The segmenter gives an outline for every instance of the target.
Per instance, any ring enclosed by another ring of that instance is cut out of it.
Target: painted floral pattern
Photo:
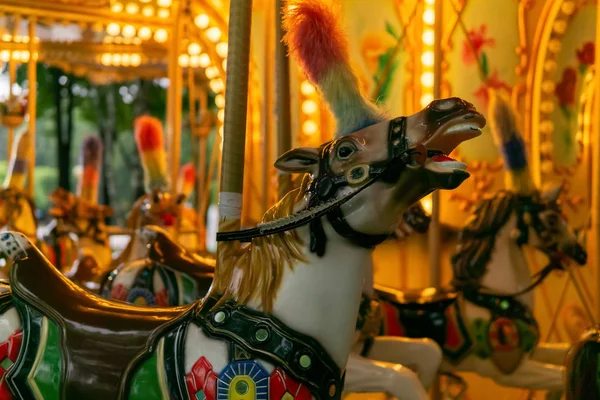
[[[495,39],[488,36],[487,31],[487,26],[483,24],[468,31],[462,46],[462,59],[465,66],[470,66],[477,65],[480,71],[482,82],[477,90],[473,94],[485,110],[489,102],[489,89],[494,89],[504,91],[510,93],[512,89],[508,83],[500,78],[498,70],[490,67],[488,56],[485,49],[495,47]]]
[[[371,86],[364,78],[360,79],[364,89],[375,99],[377,103],[381,103],[385,101],[389,95],[394,75],[399,63],[397,53],[395,58],[394,53],[399,37],[392,25],[387,21],[385,31],[368,32],[364,34],[361,40],[360,47],[361,54],[367,68],[367,71],[374,83],[373,88],[378,88],[376,94],[369,90]],[[396,59],[391,60],[392,56]]]

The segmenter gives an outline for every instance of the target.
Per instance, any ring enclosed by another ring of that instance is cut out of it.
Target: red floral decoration
[[[468,36],[463,43],[463,51],[462,55],[465,65],[471,65],[477,61],[481,55],[482,51],[485,46],[493,47],[496,41],[492,38],[486,37],[487,30],[487,26],[482,24],[477,31],[477,28],[468,31]]]
[[[512,91],[511,86],[505,81],[501,80],[498,76],[498,72],[495,68],[486,81],[482,83],[478,90],[474,92],[474,96],[479,100],[486,109],[489,103],[489,89],[503,90],[509,93]]]
[[[576,50],[576,55],[578,60],[580,64],[588,66],[594,64],[595,58],[595,43],[590,41],[583,44],[581,49]]]
[[[573,67],[568,67],[564,69],[561,80],[555,87],[555,94],[558,99],[559,103],[562,107],[569,107],[575,104],[575,95],[577,79],[577,71]]]

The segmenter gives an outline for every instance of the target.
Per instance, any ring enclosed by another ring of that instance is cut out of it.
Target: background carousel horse
[[[566,400],[600,400],[600,328],[597,326],[588,329],[583,333],[568,354],[566,365]]]
[[[535,187],[528,170],[524,144],[516,126],[516,120],[508,102],[492,93],[491,101],[492,131],[504,157],[508,189],[484,200],[479,204],[463,230],[457,252],[452,259],[454,278],[451,287],[439,290],[431,288],[415,292],[404,292],[378,288],[377,293],[382,300],[384,324],[379,336],[368,339],[361,354],[373,359],[393,363],[408,364],[404,344],[395,337],[425,337],[433,339],[443,348],[444,358],[441,370],[446,372],[467,371],[491,378],[500,385],[538,390],[559,391],[563,389],[563,364],[570,344],[556,344],[538,343],[538,326],[533,314],[533,289],[554,269],[561,269],[563,262],[574,261],[581,265],[585,264],[587,255],[564,220],[558,201],[560,187],[542,194]],[[551,260],[532,283],[523,245],[528,245],[546,254]]]
[[[80,163],[82,170],[82,175],[78,183],[77,195],[60,188],[53,192],[50,197],[55,206],[49,212],[54,218],[48,240],[53,244],[60,267],[68,278],[85,288],[97,293],[110,270],[112,255],[105,219],[113,214],[112,208],[98,204],[98,190],[102,161],[102,143],[99,137],[89,136],[84,140],[81,150]]]
[[[11,272],[11,291],[4,292],[1,301],[4,322],[0,327],[11,349],[12,367],[0,371],[0,383],[17,398],[33,397],[33,390],[45,397],[100,399],[114,398],[209,399],[235,398],[278,399],[339,399],[357,317],[367,262],[373,246],[391,234],[403,211],[434,189],[454,189],[468,177],[465,165],[444,157],[462,142],[479,135],[486,120],[470,104],[456,98],[433,101],[426,109],[411,116],[389,120],[360,94],[358,81],[350,69],[346,43],[335,12],[317,2],[303,0],[288,3],[286,21],[289,46],[312,81],[317,84],[337,119],[336,139],[318,148],[297,148],[281,156],[275,164],[281,171],[307,173],[303,183],[267,212],[257,231],[220,233],[219,240],[254,237],[251,243],[243,247],[235,240],[224,244],[210,295],[188,307],[150,308],[108,301],[83,290],[54,269],[24,235],[9,232],[0,236],[0,250],[16,262]]]
[[[191,303],[204,296],[211,284],[216,260],[205,256],[194,256],[179,245],[176,239],[182,224],[181,218],[185,201],[193,190],[195,177],[193,164],[182,166],[178,188],[179,196],[174,196],[168,192],[168,180],[166,172],[166,158],[162,128],[159,119],[143,116],[135,120],[135,136],[144,169],[147,194],[141,197],[136,203],[129,217],[127,226],[133,232],[130,241],[119,257],[113,262],[110,273],[102,285],[101,293],[106,298],[144,305],[157,306],[172,306]],[[140,228],[153,225],[157,228],[146,230],[144,235],[140,235]],[[176,249],[173,255],[165,255],[162,248]]]
[[[29,163],[29,159],[31,152],[32,141],[28,131],[23,131],[15,140],[13,146],[5,180],[2,189],[0,189],[0,230],[6,230],[17,231],[24,234],[41,249],[46,256],[54,263],[55,259],[51,248],[38,239],[37,232],[38,222],[35,213],[35,206],[33,200],[26,191],[25,184]],[[0,278],[7,279],[10,262],[2,269],[0,269]]]

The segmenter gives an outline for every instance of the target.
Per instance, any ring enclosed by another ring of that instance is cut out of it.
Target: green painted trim
[[[164,339],[161,339],[157,347],[157,351],[153,352],[150,358],[141,363],[131,378],[129,388],[128,400],[169,399],[167,390],[164,379],[165,377],[163,357],[163,353]]]
[[[185,365],[186,348],[185,347],[186,337],[190,323],[189,320],[184,322],[178,327],[167,334],[165,338],[164,355],[163,357],[164,361],[165,377],[169,392],[169,398],[175,400],[186,400],[190,398],[187,388],[186,382]]]
[[[42,338],[34,366],[29,375],[28,380],[30,386],[34,392],[40,395],[39,399],[48,400],[59,400],[61,397],[61,382],[63,366],[62,365],[62,356],[60,334],[57,325],[52,321],[47,318],[43,318],[42,325]]]
[[[180,287],[182,288],[181,292],[183,293],[183,304],[189,304],[194,302],[198,300],[199,295],[198,284],[196,280],[190,277],[186,274],[177,274],[180,280]]]

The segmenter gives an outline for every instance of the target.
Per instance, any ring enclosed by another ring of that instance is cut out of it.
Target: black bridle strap
[[[327,215],[328,220],[336,233],[362,247],[368,248],[372,248],[388,239],[391,235],[383,234],[375,235],[362,233],[353,229],[345,219],[340,208],[336,208],[329,213]]]

